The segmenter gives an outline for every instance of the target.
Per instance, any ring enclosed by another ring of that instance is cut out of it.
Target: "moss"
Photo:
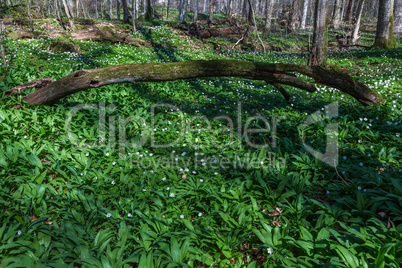
[[[393,13],[390,18],[389,35],[388,39],[386,38],[382,38],[376,37],[373,46],[375,48],[385,48],[383,49],[393,48],[397,47],[397,43],[393,33],[394,17]]]
[[[57,39],[53,41],[54,42],[50,45],[50,49],[54,52],[56,53],[71,52],[76,52],[74,53],[80,52],[80,50],[79,46],[71,42],[70,42]]]

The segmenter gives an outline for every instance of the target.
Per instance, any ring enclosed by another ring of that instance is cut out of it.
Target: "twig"
[[[255,31],[260,42],[261,42],[263,49],[264,52],[266,52],[265,47],[262,40],[261,39],[258,33],[258,29],[257,24],[255,18],[254,8],[253,7],[250,1],[250,0],[249,1],[250,7],[252,11],[253,15],[253,19],[255,27]]]
[[[339,173],[336,166],[336,160],[334,160],[334,166],[337,174],[349,188],[351,186],[346,182],[344,178],[342,178],[342,177]]]
[[[232,48],[232,50],[242,41],[247,34],[249,29],[249,27],[247,27],[246,32],[244,34],[236,43]]]

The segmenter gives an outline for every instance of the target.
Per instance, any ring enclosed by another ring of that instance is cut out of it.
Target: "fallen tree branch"
[[[279,92],[283,95],[286,101],[290,101],[290,95],[280,84],[276,83],[269,83],[271,84],[276,88],[277,88]]]
[[[317,84],[318,83],[335,88],[352,96],[364,105],[384,104],[384,100],[375,92],[363,84],[357,81],[347,74],[317,66],[310,66],[287,64],[259,63],[230,60],[200,60],[196,61],[177,62],[167,63],[151,63],[129,64],[121,65],[89,70],[82,70],[76,71],[38,90],[27,95],[24,99],[30,104],[52,104],[58,100],[75,93],[81,91],[91,88],[97,88],[102,86],[120,83],[152,82],[167,81],[207,77],[236,77],[254,80],[262,80],[272,84],[274,83],[292,86],[311,92],[317,91],[315,87],[312,83],[304,81],[296,77],[293,73],[297,72],[313,78]]]
[[[20,93],[26,89],[26,88],[35,87],[36,89],[37,90],[46,86],[52,83],[53,81],[52,79],[48,78],[44,78],[42,79],[36,79],[30,82],[22,84],[4,92],[6,97],[7,96],[13,95],[19,93]]]
[[[233,45],[232,50],[242,41],[247,34],[249,29],[249,28],[248,26],[245,32],[241,38],[234,44],[236,45]]]

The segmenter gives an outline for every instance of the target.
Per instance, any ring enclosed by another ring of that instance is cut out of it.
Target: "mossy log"
[[[294,73],[299,73],[305,75],[314,79],[316,83],[332,87],[350,95],[364,105],[380,105],[384,104],[384,100],[375,92],[363,84],[357,81],[347,74],[334,70],[327,69],[319,66],[310,66],[276,63],[258,63],[230,60],[200,60],[194,61],[168,63],[154,63],[128,64],[89,70],[82,70],[76,71],[46,86],[27,95],[24,99],[30,104],[50,104],[54,103],[58,100],[75,93],[81,91],[91,88],[97,88],[102,86],[120,83],[152,82],[167,81],[207,77],[236,77],[254,80],[262,80],[275,86],[283,94],[286,99],[289,99],[289,95],[281,85],[289,85],[309,92],[313,92],[317,90],[314,84],[297,78]]]

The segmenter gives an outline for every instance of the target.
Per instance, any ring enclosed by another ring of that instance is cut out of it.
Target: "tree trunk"
[[[360,0],[356,16],[356,20],[353,31],[352,36],[351,43],[354,45],[358,38],[358,34],[360,26],[361,16],[362,14],[365,1],[366,0]]]
[[[193,22],[196,23],[198,18],[198,10],[199,0],[195,0],[195,4],[196,2],[195,6],[194,15]]]
[[[98,14],[99,16],[98,12],[99,14],[98,9],[98,4],[97,0],[94,1],[95,13],[95,19],[98,19]]]
[[[179,17],[179,21],[181,22],[186,21],[187,2],[187,0],[180,0]]]
[[[346,1],[344,0],[336,0],[334,8],[333,19],[333,27],[335,30],[339,30],[342,22],[342,15],[341,17],[342,11],[343,1]]]
[[[138,0],[132,0],[132,25],[134,34],[136,31],[137,33],[136,23],[137,11],[136,7],[137,3],[135,2]]]
[[[309,0],[304,0],[303,11],[301,24],[300,28],[303,29],[305,29],[306,25],[307,16],[309,4]]]
[[[62,1],[66,15],[68,19],[71,19],[72,15],[71,17],[70,11],[67,4],[66,0],[62,0]]]
[[[379,3],[378,19],[377,26],[376,36],[373,47],[378,48],[394,48],[397,44],[395,38],[393,34],[393,8],[394,0],[380,0]]]
[[[167,21],[169,18],[169,11],[171,0],[167,0],[167,4],[166,17]]]
[[[122,1],[123,13],[123,23],[128,23],[129,21],[128,17],[129,17],[128,7],[127,0],[120,0]]]
[[[80,91],[112,84],[123,83],[152,82],[169,81],[183,79],[190,79],[204,77],[237,77],[255,80],[262,80],[272,84],[281,84],[293,86],[309,92],[313,92],[317,90],[312,83],[303,81],[290,72],[297,72],[312,78],[318,83],[332,87],[352,96],[364,105],[383,105],[384,101],[378,94],[363,84],[360,83],[347,74],[317,66],[308,66],[277,63],[278,64],[249,62],[230,60],[200,60],[194,61],[167,63],[154,63],[128,64],[89,70],[82,70],[76,71],[52,83],[25,96],[24,99],[30,104],[50,104],[54,103],[58,100]],[[289,100],[288,94],[283,94]]]
[[[152,9],[151,0],[146,0],[145,3],[145,19],[147,20],[151,20],[152,18]]]
[[[395,0],[395,4],[394,21],[394,33],[397,34],[402,34],[402,0]]]
[[[120,0],[117,0],[117,21],[120,21]]]
[[[299,0],[293,0],[292,6],[290,12],[289,18],[288,29],[289,32],[293,32],[295,31],[297,19],[298,7]]]
[[[274,3],[275,0],[267,0],[266,5],[266,14],[264,30],[264,35],[267,36],[269,35],[271,28],[272,13],[273,9]]]
[[[312,50],[310,54],[308,65],[312,66],[313,65],[325,65],[327,60],[327,47],[328,43],[327,38],[327,20],[328,4],[328,0],[316,0],[315,8],[314,31],[313,37]]]
[[[353,10],[354,4],[354,0],[349,0],[345,16],[345,21],[347,22],[351,21],[351,20],[353,16]]]
[[[209,21],[212,21],[213,20],[214,6],[214,1],[216,0],[210,0],[209,3]]]
[[[113,0],[108,0],[109,4],[109,10],[110,16],[110,20],[114,19],[113,18],[112,10]]]

